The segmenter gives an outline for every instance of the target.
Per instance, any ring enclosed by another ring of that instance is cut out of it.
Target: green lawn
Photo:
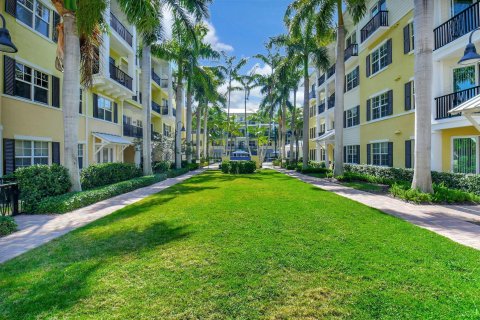
[[[60,319],[69,318],[122,319],[146,318],[169,319],[318,319],[330,318],[363,319],[478,319],[480,315],[480,253],[375,210],[272,171],[264,171],[257,174],[239,177],[210,172],[198,176],[69,234],[0,266],[0,319]]]

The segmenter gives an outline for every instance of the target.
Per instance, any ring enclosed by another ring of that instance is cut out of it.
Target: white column
[[[170,63],[168,63],[168,114],[172,116],[173,116],[173,110],[172,112],[173,104],[173,94],[172,75],[172,68]]]
[[[133,52],[131,52],[128,56],[128,75],[132,77],[132,90],[135,94],[136,96],[137,86],[137,82],[136,63],[135,65],[136,59],[136,54],[137,50],[136,41],[136,28],[132,28],[132,33],[133,41],[132,39],[133,47]]]
[[[99,49],[100,72],[104,77],[108,78],[110,77],[109,64],[110,41],[110,35],[106,32],[102,34],[102,43]],[[106,23],[110,23],[110,14],[111,16],[110,9],[110,2],[107,2],[107,7],[104,13],[104,19]]]
[[[442,147],[443,149],[442,142],[442,132],[440,131],[433,131],[432,133],[432,137],[431,142],[432,140],[431,151],[431,167],[432,171],[442,171]]]
[[[140,167],[141,161],[141,147],[139,146],[135,146],[134,162],[137,167]]]

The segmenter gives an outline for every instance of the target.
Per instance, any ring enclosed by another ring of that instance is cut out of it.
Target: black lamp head
[[[0,51],[8,53],[16,53],[18,50],[11,40],[10,32],[6,29],[4,17],[0,14],[0,17],[3,23],[2,29],[1,27],[0,30]]]
[[[467,44],[467,45],[464,52],[464,56],[460,59],[458,63],[462,65],[467,65],[475,63],[480,61],[480,55],[477,53],[475,45],[471,42]]]

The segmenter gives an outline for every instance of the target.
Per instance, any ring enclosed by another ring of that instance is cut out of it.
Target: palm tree
[[[246,143],[248,152],[251,156],[251,152],[249,142],[248,124],[247,115],[247,102],[250,96],[250,93],[252,89],[258,86],[256,71],[257,67],[254,67],[248,74],[242,75],[238,75],[235,79],[240,83],[242,88],[244,92],[244,115],[245,133]]]
[[[430,34],[433,27],[433,7],[434,5],[432,0],[415,0],[414,5],[414,11],[415,71],[415,84],[416,88],[415,93],[415,150],[414,175],[412,183],[412,188],[419,189],[423,192],[429,193],[433,193],[431,171],[431,102],[433,99],[432,76],[433,78],[433,61],[432,57],[433,47],[433,40]]]
[[[328,36],[331,29],[336,28],[336,59],[335,72],[336,76],[335,81],[335,109],[334,113],[335,129],[335,157],[334,174],[338,176],[343,174],[343,123],[344,101],[345,69],[345,63],[344,59],[345,51],[345,28],[343,6],[348,11],[356,24],[362,18],[366,10],[366,0],[295,0],[288,6],[285,17],[291,31],[300,29],[302,25],[312,23],[315,25],[317,41],[322,41]],[[305,136],[309,132],[304,130],[304,148],[303,152],[304,156],[308,154],[305,142],[309,140]],[[308,121],[308,116],[304,107],[304,122]],[[306,86],[304,94],[308,95],[308,89]],[[332,23],[337,17],[336,26]]]

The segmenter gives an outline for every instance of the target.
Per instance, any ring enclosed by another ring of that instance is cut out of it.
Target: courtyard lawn
[[[168,319],[317,319],[332,318],[355,319],[474,319],[480,318],[480,253],[398,219],[273,171],[263,171],[249,176],[233,176],[211,171],[195,177],[34,250],[0,266],[0,319],[48,319],[70,318],[121,319],[147,318]]]

